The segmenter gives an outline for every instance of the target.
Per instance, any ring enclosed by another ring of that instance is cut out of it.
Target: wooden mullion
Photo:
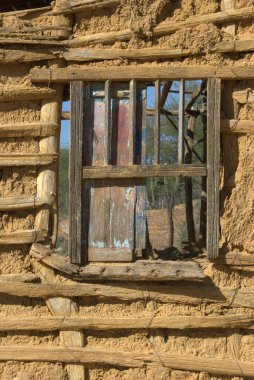
[[[83,145],[83,134],[84,112],[84,83],[81,81],[75,81],[71,83],[71,120],[70,143],[70,171],[69,176],[70,216],[69,250],[70,262],[80,264],[82,260],[82,241],[81,230],[82,214],[81,210],[82,202],[82,167]]]
[[[154,163],[159,165],[160,161],[160,80],[156,80],[155,83],[155,87],[154,110]]]
[[[179,92],[179,117],[178,136],[178,163],[179,165],[183,164],[184,158],[184,126],[185,106],[185,82],[183,78],[180,82],[179,87],[180,85]]]
[[[135,81],[134,79],[130,81],[130,93],[129,114],[129,158],[130,164],[134,164],[136,159],[135,154],[136,131],[136,123],[137,97],[137,92],[136,79]]]
[[[112,127],[111,106],[111,82],[112,81],[108,80],[105,83],[105,134],[104,138],[105,138],[104,152],[104,156],[105,164],[107,165],[111,163],[111,139]]]
[[[208,259],[215,259],[219,254],[219,204],[220,198],[219,194],[220,170],[220,115],[221,93],[221,83],[220,79],[208,79],[208,93],[207,116],[207,243]]]

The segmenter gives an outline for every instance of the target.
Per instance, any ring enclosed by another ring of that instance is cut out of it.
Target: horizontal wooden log
[[[156,26],[153,30],[153,35],[156,36],[168,35],[184,28],[191,28],[201,24],[211,23],[220,24],[232,21],[236,21],[244,19],[253,18],[253,10],[251,6],[244,8],[213,13],[193,16],[183,21],[163,22]],[[135,33],[131,29],[127,29],[121,31],[100,33],[79,37],[69,40],[68,45],[72,47],[77,47],[86,45],[91,44],[95,44],[99,43],[104,44],[109,44],[114,43],[117,41],[127,41],[134,37]]]
[[[201,24],[212,23],[217,24],[221,24],[230,22],[235,21],[240,21],[244,19],[250,19],[254,18],[253,9],[252,7],[244,7],[246,8],[234,9],[229,9],[225,11],[218,12],[192,16],[183,21],[162,22],[157,26],[155,27],[153,32],[155,36],[163,35],[175,32],[176,31],[182,29],[186,27],[191,28]]]
[[[254,44],[253,39],[249,39],[245,40],[241,40],[227,41],[222,41],[216,44],[212,49],[213,52],[225,53],[238,52],[244,52],[253,51],[254,49]]]
[[[117,166],[95,167],[83,167],[83,179],[93,179],[116,178],[137,178],[158,177],[179,176],[183,175],[190,176],[206,176],[206,165],[134,165],[132,166]]]
[[[252,254],[244,252],[229,252],[229,253],[222,255],[224,254],[220,254],[219,258],[218,256],[218,262],[216,259],[216,262],[223,263],[228,264],[226,265],[241,266],[254,266],[254,254]]]
[[[57,124],[49,123],[30,123],[28,124],[22,124],[0,125],[0,138],[4,137],[8,138],[27,137],[45,137],[55,135],[56,131],[60,128]]]
[[[221,67],[215,66],[185,67],[181,66],[177,67],[144,67],[130,67],[100,67],[100,71],[95,67],[87,67],[79,68],[75,67],[59,68],[52,68],[51,70],[44,68],[33,68],[31,71],[31,78],[33,82],[46,82],[67,83],[73,80],[96,81],[104,81],[109,80],[120,81],[131,80],[133,79],[143,81],[153,81],[158,79],[163,80],[174,80],[183,78],[188,79],[194,79],[221,78],[225,80],[252,79],[254,78],[254,72],[252,67],[226,66]]]
[[[60,54],[67,62],[84,62],[104,60],[123,59],[146,60],[168,59],[196,55],[196,53],[193,54],[191,50],[178,48],[174,49],[160,48],[152,47],[154,48],[132,49],[70,49]],[[212,49],[212,51],[222,53],[245,52],[254,51],[254,35],[252,40],[230,41],[223,41],[215,45]],[[206,54],[205,50],[198,54]]]
[[[23,47],[23,49],[12,49],[12,50],[5,48],[7,49],[0,49],[0,62],[3,63],[9,63],[24,62],[34,62],[38,61],[56,59],[54,58],[58,57],[59,48],[56,52],[54,48],[49,49],[43,48],[39,49],[31,47],[30,48],[30,49]]]
[[[7,27],[0,27],[0,35],[10,35],[15,34],[13,35],[31,34],[35,34],[46,31],[51,31],[55,32],[60,31],[71,31],[72,29],[65,26],[50,26],[44,25],[46,26],[38,26],[34,27],[22,26],[23,27],[18,29]],[[55,38],[55,36],[44,35],[40,35],[40,37],[45,37],[46,39],[51,38]]]
[[[133,282],[131,283],[122,283],[93,284],[89,283],[83,284],[79,283],[75,284],[58,283],[30,284],[15,283],[17,284],[3,283],[0,284],[0,294],[6,294],[20,297],[39,298],[62,297],[92,297],[117,299],[122,301],[145,300],[157,300],[158,302],[169,303],[189,304],[212,303],[219,303],[222,305],[230,305],[254,308],[254,288],[243,289],[233,288],[219,288],[211,285],[178,283],[178,285],[172,285],[160,283],[151,283]]]
[[[20,230],[22,231],[4,232],[0,232],[0,245],[12,245],[27,244],[31,244],[35,242],[42,241],[45,239],[44,232],[39,230]]]
[[[81,62],[101,60],[122,59],[148,60],[160,59],[164,59],[175,58],[189,55],[188,50],[178,49],[167,49],[157,48],[153,48],[133,49],[84,49],[80,50],[76,49],[70,49],[61,55],[68,61]]]
[[[23,10],[9,11],[8,13],[6,12],[0,12],[1,15],[10,16],[12,16],[25,17],[34,13],[42,13],[47,12],[53,9],[52,8],[51,6],[45,6],[47,7],[35,8],[27,9]]]
[[[71,276],[77,274],[78,272],[79,267],[75,265],[70,263],[67,259],[63,257],[58,254],[53,253],[50,249],[40,244],[36,243],[34,244],[33,244],[30,250],[30,255],[46,265],[63,273]]]
[[[226,119],[221,119],[221,132],[224,133],[254,133],[254,121],[250,120],[238,120],[230,119],[232,120]]]
[[[15,210],[35,209],[43,206],[52,204],[53,198],[51,199],[43,199],[33,196],[31,197],[16,197],[4,198],[0,198],[0,211]]]
[[[114,280],[119,281],[171,281],[169,280],[178,281],[182,280],[191,281],[201,281],[206,277],[198,264],[192,261],[186,262],[188,261],[167,261],[137,261],[137,262],[124,265],[115,265],[113,264],[109,266],[101,265],[94,265],[90,264],[82,268],[76,279],[103,281],[107,280],[108,281]]]
[[[16,88],[6,89],[2,87],[2,89],[0,86],[0,102],[16,101],[23,100],[32,100],[49,99],[54,97],[55,95],[55,90],[50,88],[31,87],[25,88]]]
[[[158,352],[156,354],[152,352],[106,351],[98,351],[84,348],[60,347],[16,346],[5,345],[0,347],[0,361],[51,362],[76,363],[86,364],[94,367],[107,365],[112,366],[118,366],[126,368],[143,368],[150,364],[159,364],[163,363],[163,366],[171,369],[200,372],[200,371],[218,375],[243,376],[254,378],[254,369],[253,362],[243,362],[232,359],[222,359],[192,356],[184,356],[183,354]]]
[[[38,153],[39,154],[28,154],[30,153],[24,154],[19,153],[15,154],[11,154],[0,154],[0,167],[13,166],[32,166],[47,165],[51,164],[57,160],[58,156],[58,154],[45,154],[47,153],[42,154]]]
[[[33,39],[24,38],[16,37],[0,37],[0,45],[8,45],[6,46],[13,45],[36,45],[36,47],[41,46],[39,45],[50,46],[63,46],[65,42],[61,41],[57,41],[57,37],[54,39],[47,39],[45,36],[42,40],[37,36],[33,36]]]
[[[77,1],[73,1],[69,0],[69,2],[68,6],[61,8],[59,8],[55,7],[53,11],[49,12],[48,15],[59,15],[76,13],[83,12],[91,10],[96,11],[97,9],[114,6],[119,4],[121,0],[93,0]]]
[[[34,274],[32,273],[27,273],[23,274],[1,274],[0,277],[0,282],[8,282],[15,283],[20,282],[24,283],[39,282],[40,278]]]
[[[143,316],[139,318],[133,317],[121,317],[113,318],[92,316],[94,317],[77,316],[79,317],[41,317],[37,318],[33,317],[23,318],[0,318],[0,331],[49,331],[62,330],[66,331],[81,330],[97,330],[101,331],[114,330],[120,330],[155,329],[178,329],[182,330],[189,329],[243,329],[254,330],[254,318],[240,313],[235,315],[211,316],[179,316],[157,317],[152,318]],[[34,279],[28,277],[26,282],[30,282]]]

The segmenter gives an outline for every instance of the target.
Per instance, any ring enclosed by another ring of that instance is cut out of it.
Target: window
[[[153,220],[151,209],[157,209],[156,196],[168,211],[169,227],[175,197],[168,190],[174,188],[173,194],[185,192],[186,230],[186,251],[195,245],[200,249],[205,247],[211,260],[218,256],[219,234],[219,176],[220,154],[220,79],[214,79],[194,81],[157,79],[150,83],[142,81],[118,82],[110,79],[105,82],[91,82],[73,81],[71,85],[71,127],[70,158],[70,229],[69,250],[71,262],[82,264],[95,261],[118,262],[130,262],[143,258],[149,258],[151,242],[149,236],[148,213]],[[199,207],[200,221],[199,240],[196,235],[193,211],[193,188],[199,184],[200,188],[200,195],[196,196]],[[178,246],[176,251],[181,253],[183,247]],[[171,100],[170,109],[167,104]],[[198,101],[202,105],[197,107]],[[168,248],[173,246],[172,241]]]

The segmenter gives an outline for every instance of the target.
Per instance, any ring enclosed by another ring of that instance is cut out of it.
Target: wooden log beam
[[[0,331],[51,331],[62,330],[66,331],[77,330],[97,330],[101,331],[116,330],[128,330],[147,329],[149,325],[149,329],[178,329],[182,330],[189,329],[239,329],[254,330],[254,321],[253,317],[242,314],[234,315],[212,316],[179,316],[157,317],[153,318],[147,317],[135,318],[137,317],[119,317],[115,318],[101,317],[91,317],[79,316],[75,317],[65,316],[48,317],[8,318],[0,318]],[[35,280],[36,275],[34,279],[24,275],[24,282],[31,282]]]
[[[0,49],[0,63],[5,63],[28,62],[33,62],[45,60],[49,60],[57,58],[59,55],[59,49],[57,49],[57,51],[53,48],[49,49],[43,48],[39,49],[31,47],[30,48],[30,49],[23,47],[23,49]]]
[[[48,88],[33,87],[23,88],[18,88],[5,89],[4,87],[0,88],[0,102],[18,101],[21,100],[33,100],[48,99],[52,98],[55,94],[55,90]]]
[[[87,280],[110,281],[114,280],[119,281],[171,281],[169,280],[177,281],[181,280],[192,281],[199,281],[205,278],[203,272],[197,263],[189,261],[190,262],[177,262],[169,261],[171,262],[160,261],[156,262],[144,261],[136,261],[138,262],[120,266],[112,265],[108,266],[102,265],[94,265],[90,264],[82,268],[81,271],[76,278],[78,280]]]
[[[47,7],[36,8],[21,10],[11,11],[7,13],[5,12],[1,12],[0,15],[11,16],[25,17],[34,13],[42,13],[47,12],[51,10],[52,10],[52,6],[45,6]]]
[[[134,49],[85,49],[69,49],[59,54],[68,62],[83,62],[118,59],[149,60],[166,59],[177,58],[195,55],[190,51],[192,50],[178,48],[174,49],[160,48],[152,47],[154,48]],[[213,52],[224,53],[243,52],[254,51],[254,35],[253,39],[249,37],[245,40],[222,41],[214,45],[212,49]],[[205,51],[198,53],[201,54],[205,54]]]
[[[30,137],[45,137],[54,135],[58,131],[59,127],[57,124],[51,123],[30,123],[28,124],[20,124],[0,125],[0,138],[7,137],[5,138]]]
[[[121,0],[97,0],[73,1],[69,0],[68,5],[69,6],[59,7],[55,7],[53,11],[49,12],[48,15],[59,15],[76,13],[89,11],[90,10],[96,11],[98,9],[102,8],[115,6],[119,4]]]
[[[39,230],[19,230],[21,231],[5,232],[1,232],[0,235],[0,245],[12,245],[27,244],[31,244],[35,242],[37,242],[44,241],[45,237],[44,236],[44,232]]]
[[[206,165],[183,165],[143,165],[121,166],[117,166],[97,167],[93,166],[89,167],[83,167],[83,178],[85,179],[120,178],[136,178],[159,177],[178,176],[182,175],[195,176],[206,176]]]
[[[26,283],[39,282],[39,277],[32,273],[26,273],[24,274],[1,274],[0,277],[0,282],[7,282],[15,283],[19,282]]]
[[[160,283],[134,283],[122,283],[92,284],[88,283],[84,284],[49,283],[41,284],[29,284],[15,283],[17,284],[3,283],[0,284],[0,294],[6,294],[21,297],[38,298],[61,297],[93,297],[117,299],[122,301],[145,300],[156,300],[165,303],[196,304],[205,303],[219,303],[222,305],[236,305],[245,307],[254,308],[254,292],[253,288],[242,289],[234,288],[218,288],[218,287],[200,284],[189,284],[167,285]]]
[[[148,48],[141,49],[70,49],[60,54],[62,56],[69,62],[71,61],[76,62],[85,62],[101,60],[126,59],[145,60],[165,59],[174,58],[190,55],[191,53],[187,51],[189,50],[177,49]]]
[[[183,21],[162,22],[154,28],[154,35],[157,36],[168,34],[176,31],[186,27],[191,28],[201,24],[212,23],[217,24],[221,24],[230,22],[235,21],[240,21],[246,19],[250,19],[254,18],[253,7],[244,7],[246,8],[234,9],[227,9],[227,11],[223,11],[219,12],[205,14],[201,15],[197,15],[190,17]]]
[[[8,45],[6,46],[13,45],[36,45],[36,47],[40,46],[63,46],[64,42],[63,41],[59,41],[56,39],[48,39],[44,37],[43,39],[39,39],[38,36],[33,36],[33,39],[24,38],[18,37],[0,37],[0,45]]]
[[[24,34],[25,36],[28,34],[37,34],[38,32],[49,31],[58,31],[60,30],[67,31],[72,29],[65,26],[50,26],[44,25],[46,26],[41,26],[31,27],[23,26],[22,29],[17,29],[5,27],[0,27],[0,35],[12,35],[12,34],[16,35],[20,35]],[[50,38],[52,36],[41,36],[41,35],[37,37],[46,37],[46,39]]]
[[[254,133],[254,121],[250,120],[246,120],[228,119],[221,119],[221,132],[224,133]]]
[[[35,154],[29,153],[25,154],[21,153],[16,153],[18,154],[0,154],[0,167],[15,166],[34,166],[49,165],[56,161],[58,157],[58,154],[51,154],[41,153]]]
[[[242,376],[254,378],[254,373],[253,362],[243,362],[232,359],[224,359],[190,356],[185,356],[175,353],[166,353],[160,352],[156,354],[151,352],[135,352],[103,351],[89,350],[84,348],[64,347],[54,347],[22,346],[11,346],[5,345],[0,347],[0,361],[21,361],[50,362],[81,363],[93,366],[103,366],[108,365],[113,366],[118,366],[126,368],[142,368],[148,365],[162,362],[164,366],[172,369],[199,372],[199,371],[222,375],[235,376]]]
[[[46,205],[50,205],[53,201],[51,199],[47,199],[39,198],[33,196],[31,197],[16,197],[4,198],[0,198],[0,211],[16,210],[35,209]]]
[[[67,83],[72,80],[95,81],[104,81],[108,80],[123,81],[135,79],[140,81],[165,80],[174,80],[183,78],[187,79],[196,79],[219,78],[226,80],[233,80],[248,79],[250,80],[254,78],[254,72],[252,67],[244,67],[234,66],[230,67],[226,66],[222,67],[216,66],[188,67],[178,66],[180,67],[145,67],[135,67],[135,71],[131,66],[127,67],[100,67],[100,70],[94,67],[72,68],[74,67],[60,68],[54,68],[50,70],[45,68],[38,68],[36,67],[31,70],[31,78],[33,82],[46,82]]]

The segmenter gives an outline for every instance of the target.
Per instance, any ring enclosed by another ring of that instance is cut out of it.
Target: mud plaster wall
[[[152,35],[153,26],[162,21],[184,20],[193,15],[215,12],[220,10],[220,1],[210,0],[187,0],[177,1],[159,0],[122,0],[120,6],[97,12],[80,13],[75,15],[74,26],[74,36],[81,36],[101,32],[115,31],[130,28],[135,31],[135,37],[128,42],[116,42],[111,48],[145,47],[162,46],[172,48],[185,48],[196,54],[204,51],[204,54],[180,59],[149,62],[139,62],[124,60],[104,61],[87,64],[97,66],[124,65],[161,66],[194,65],[253,65],[252,54],[212,54],[211,50],[215,43],[230,38],[221,27],[211,24],[183,29],[165,37],[155,38]],[[227,168],[224,161],[224,182],[233,174],[235,178],[235,187],[230,189],[223,188],[221,225],[222,229],[221,247],[223,251],[237,250],[254,254],[253,240],[253,176],[251,170],[253,163],[253,136],[240,135],[231,137],[230,153],[234,164]],[[128,351],[149,351],[153,349],[163,352],[177,352],[183,355],[197,355],[201,357],[227,358],[233,355],[229,345],[231,331],[184,331],[172,330],[162,332],[161,336],[151,345],[152,337],[145,331],[123,333],[107,332],[85,332],[87,347],[101,350]],[[213,304],[192,305],[141,301],[137,302],[126,302],[89,300],[80,298],[79,303],[79,314],[88,316],[119,317],[123,316],[143,317],[182,315],[217,315],[241,313],[254,316],[254,311],[250,308],[224,306]],[[182,371],[170,371],[163,367],[152,366],[145,369],[133,369],[123,370],[111,368],[91,368],[86,371],[88,380],[144,380],[152,378],[158,380],[169,379],[176,380],[188,379],[192,380],[229,379],[234,378]],[[18,379],[41,380],[52,378],[59,380],[67,379],[67,373],[61,364],[21,363],[0,363],[0,380]],[[24,168],[5,168],[0,170],[0,197],[28,196],[36,194],[37,169],[30,167]],[[21,316],[46,316],[50,313],[42,300],[0,296],[0,317]],[[250,288],[254,286],[254,280],[252,272],[236,271],[222,265],[206,264],[204,269],[210,281],[219,286]],[[41,105],[39,101],[0,103],[0,124],[6,124],[39,121]],[[28,255],[29,246],[0,246],[0,273],[25,273],[34,272]],[[8,88],[32,86],[29,75],[31,64],[1,65],[0,66],[0,85]],[[5,333],[0,335],[0,344],[60,345],[59,338],[55,333],[36,334],[31,332],[24,334]],[[9,231],[34,228],[34,211],[0,213],[0,231]],[[39,139],[0,139],[0,151],[6,153],[17,152],[38,153]],[[2,16],[1,23],[6,27],[11,25],[21,29],[25,26],[40,25],[51,25],[53,19],[47,16],[19,18],[11,16]],[[245,361],[254,361],[253,348],[254,336],[246,331],[241,331],[241,339],[238,359]],[[254,111],[252,105],[235,107],[223,105],[222,113],[227,117],[253,120]],[[236,25],[237,33],[251,33],[253,28],[252,22],[244,21]],[[237,8],[254,5],[251,0],[240,0],[235,2]],[[58,276],[55,281],[66,281],[62,277]],[[245,88],[253,87],[251,83],[245,83]],[[42,66],[48,66],[50,62],[42,62]],[[229,91],[239,87],[238,82]],[[90,47],[104,48],[101,44]]]

